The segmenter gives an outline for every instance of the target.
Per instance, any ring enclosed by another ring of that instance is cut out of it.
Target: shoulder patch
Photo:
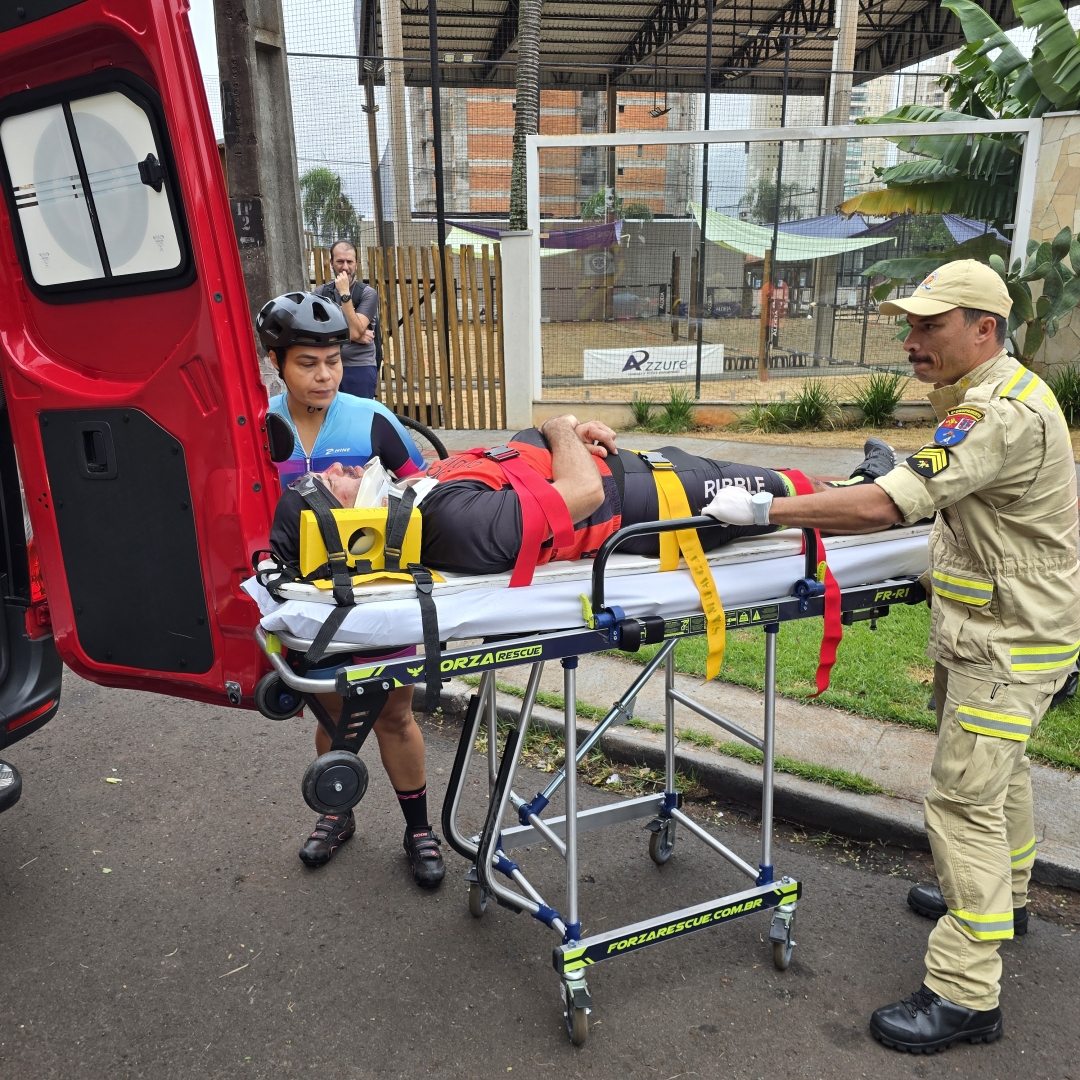
[[[931,478],[946,469],[949,464],[949,451],[944,446],[932,445],[924,447],[906,459],[906,464],[919,475],[927,478]]]
[[[951,411],[941,423],[935,432],[934,441],[938,446],[953,446],[962,441],[968,433],[985,415],[982,410],[972,407],[962,406]]]

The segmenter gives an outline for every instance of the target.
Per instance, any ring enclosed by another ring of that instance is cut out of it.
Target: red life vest
[[[426,474],[442,483],[458,480],[478,481],[495,490],[510,486],[517,493],[522,514],[522,543],[510,582],[511,588],[531,584],[535,567],[551,561],[572,561],[593,555],[605,539],[622,527],[621,506],[609,520],[596,524],[574,524],[561,497],[552,485],[551,452],[525,443],[514,442],[506,446],[492,449],[474,448],[431,463]],[[602,458],[593,457],[602,476],[611,476],[610,470]],[[552,536],[551,547],[542,547],[549,529]]]

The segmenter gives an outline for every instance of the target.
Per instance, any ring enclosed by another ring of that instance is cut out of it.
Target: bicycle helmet
[[[331,300],[310,293],[290,292],[270,300],[261,310],[256,321],[256,330],[265,349],[285,349],[292,345],[309,345],[324,346],[347,343],[350,339],[348,323],[340,307]]]

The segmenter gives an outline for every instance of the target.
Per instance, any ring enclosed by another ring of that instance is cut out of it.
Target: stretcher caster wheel
[[[562,987],[564,1006],[564,1019],[567,1034],[574,1046],[581,1046],[585,1044],[588,1034],[588,1016],[591,1010],[591,998],[584,981],[571,985],[564,982]]]
[[[772,945],[774,966],[781,971],[787,970],[790,964],[793,949],[796,943],[793,939],[793,935],[795,923],[795,914],[793,910],[789,915],[779,914],[775,916],[771,925],[769,938]]]
[[[653,862],[659,866],[666,864],[673,852],[675,844],[675,834],[676,824],[671,818],[662,822],[658,821],[650,822],[651,833],[649,843],[649,855]]]
[[[302,710],[304,702],[301,694],[287,686],[275,672],[268,672],[257,684],[254,696],[257,709],[265,718],[276,721],[283,721],[294,717]]]
[[[488,901],[487,891],[483,886],[478,883],[469,883],[468,903],[470,914],[475,918],[479,919],[485,914]]]
[[[312,810],[320,814],[332,814],[349,810],[363,799],[368,783],[368,773],[364,762],[350,751],[336,750],[320,756],[306,770],[302,783],[302,793],[305,801]]]

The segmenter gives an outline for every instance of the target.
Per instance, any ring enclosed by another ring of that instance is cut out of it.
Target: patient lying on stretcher
[[[681,485],[691,515],[699,515],[729,486],[779,497],[795,494],[795,481],[785,472],[691,455],[670,445],[648,456],[615,448],[616,433],[598,421],[579,423],[575,416],[562,416],[516,435],[508,446],[516,455],[471,451],[432,463],[425,476],[438,482],[425,491],[417,505],[423,518],[421,563],[432,569],[471,574],[508,573],[514,566],[529,528],[543,527],[545,536],[537,563],[593,557],[603,540],[624,526],[661,518],[654,468],[671,469]],[[280,497],[270,541],[278,558],[295,567],[299,560],[300,513],[307,506],[293,484]],[[365,470],[336,464],[315,476],[335,505],[352,508]],[[532,497],[525,491],[526,512],[523,517],[520,471],[526,465],[557,493],[559,504],[537,525]],[[844,484],[872,481],[890,471],[896,463],[891,449],[878,439],[868,439],[865,459]],[[718,524],[698,531],[704,550],[714,550],[741,536],[771,532],[775,526]],[[657,535],[633,538],[619,548],[624,552],[655,556],[660,548]],[[821,481],[809,480],[816,491],[824,486]],[[556,515],[565,507],[565,520]]]

